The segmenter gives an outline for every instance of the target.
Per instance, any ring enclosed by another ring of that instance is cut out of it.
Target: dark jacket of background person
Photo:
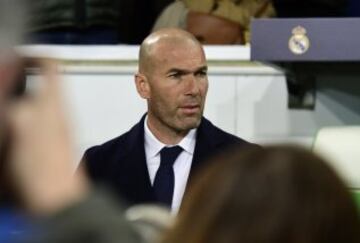
[[[116,28],[119,35],[119,43],[140,44],[145,37],[149,34],[156,17],[171,0],[83,0],[37,0],[29,4],[32,9],[32,19],[30,27],[32,31],[42,31],[54,28],[83,28],[93,26],[106,26]],[[85,8],[80,6],[86,6]]]
[[[359,214],[354,201],[344,184],[330,167],[320,158],[302,149],[287,147],[270,147],[257,150],[227,153],[217,158],[209,169],[198,177],[183,205],[183,209],[180,213],[174,227],[164,239],[166,243],[256,243],[277,243],[281,242],[294,243],[304,242],[309,243],[337,243],[341,242],[356,243],[360,241],[360,223]]]
[[[31,10],[31,20],[30,29],[34,31],[46,30],[56,28],[80,28],[78,29],[94,26],[100,26],[115,27],[118,25],[119,13],[118,0],[35,0],[28,4]]]
[[[148,36],[154,23],[156,18],[161,12],[172,0],[119,0],[119,11],[120,15],[119,24],[120,41],[123,43],[134,44],[139,44],[143,41],[146,36]]]
[[[290,17],[343,17],[347,15],[347,8],[348,0],[309,0],[305,1],[301,0],[273,0],[273,4],[276,10],[278,17],[285,17],[283,18]]]

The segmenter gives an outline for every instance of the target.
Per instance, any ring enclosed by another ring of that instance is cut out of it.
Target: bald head
[[[163,46],[167,45],[168,46],[177,46],[186,45],[193,46],[198,48],[202,48],[201,43],[190,33],[181,29],[177,28],[164,28],[150,34],[142,43],[140,47],[139,58],[139,72],[145,74],[152,70],[154,63],[159,56],[159,49]]]

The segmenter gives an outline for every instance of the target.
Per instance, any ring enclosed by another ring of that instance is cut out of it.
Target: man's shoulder
[[[144,142],[140,140],[143,135],[143,129],[140,129],[143,127],[141,121],[135,125],[128,131],[123,134],[108,141],[100,145],[93,146],[86,150],[82,158],[81,162],[86,170],[88,174],[91,178],[95,180],[100,179],[106,177],[113,172],[114,168],[121,166],[129,159],[130,154],[134,154],[134,149],[136,149],[135,154],[137,154],[137,151],[141,149],[140,144]]]
[[[129,150],[132,145],[130,144],[137,144],[140,137],[142,133],[143,135],[142,122],[142,121],[136,124],[128,131],[112,139],[107,141],[102,144],[91,147],[86,150],[84,155],[84,159],[88,161],[102,159],[100,160],[106,161],[114,157],[114,156],[118,157],[125,153]]]
[[[87,149],[85,153],[86,156],[94,156],[102,154],[107,155],[111,154],[111,153],[119,150],[119,148],[123,148],[124,147],[123,144],[126,144],[126,141],[130,131],[124,133],[119,136],[116,137],[101,144],[93,146]]]
[[[245,140],[233,134],[229,133],[214,125],[212,122],[205,118],[203,118],[201,124],[200,130],[200,134],[204,135],[204,134],[215,143],[219,144],[220,145],[232,145],[232,144],[248,146],[253,146],[251,145],[258,146]]]

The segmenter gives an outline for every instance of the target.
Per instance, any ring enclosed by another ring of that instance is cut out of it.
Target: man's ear
[[[150,88],[147,77],[144,75],[140,73],[136,73],[138,74],[135,74],[135,82],[137,90],[137,91],[141,97],[145,99],[149,99],[150,97]]]

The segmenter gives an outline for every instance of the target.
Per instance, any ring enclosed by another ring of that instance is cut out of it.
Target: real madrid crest
[[[306,30],[305,28],[301,26],[296,26],[298,27],[293,28],[292,33],[293,34],[289,40],[289,48],[291,52],[297,55],[301,55],[305,53],[309,48],[310,47],[310,43],[309,39],[306,35]]]

